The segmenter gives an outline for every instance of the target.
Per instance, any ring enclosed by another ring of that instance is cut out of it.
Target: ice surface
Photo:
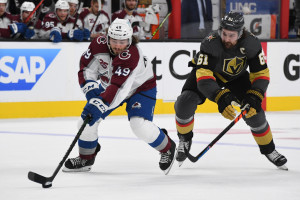
[[[279,170],[260,154],[257,146],[248,128],[242,120],[237,124],[212,148],[196,163],[185,161],[181,167],[175,162],[170,172],[167,176],[159,169],[158,162],[160,158],[159,153],[143,142],[137,139],[131,131],[127,117],[123,116],[108,117],[99,127],[99,140],[102,146],[91,172],[83,173],[64,173],[60,171],[54,180],[51,188],[45,190],[41,185],[28,180],[27,175],[28,171],[32,171],[47,177],[51,176],[67,150],[77,132],[77,118],[11,119],[0,120],[0,150],[1,154],[0,177],[0,200],[43,200],[64,199],[81,200],[85,199],[96,200],[174,200],[178,199],[185,200],[300,200],[300,111],[291,111],[289,112],[267,112],[267,117],[273,133],[273,137],[278,151],[287,157],[289,171]],[[206,147],[230,122],[218,114],[213,114],[196,114],[195,119],[195,125],[193,142],[191,153],[195,156]],[[159,126],[167,129],[171,138],[178,144],[174,115],[155,115],[154,122]],[[74,157],[78,155],[77,144],[69,156]]]

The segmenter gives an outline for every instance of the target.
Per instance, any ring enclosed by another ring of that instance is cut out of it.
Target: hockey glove
[[[87,81],[85,85],[82,88],[82,90],[86,97],[86,98],[88,102],[91,98],[99,98],[99,96],[104,90],[104,88],[95,81]]]
[[[89,40],[90,38],[90,31],[88,29],[84,28],[83,31],[83,39],[85,40]]]
[[[92,98],[86,105],[81,115],[81,116],[84,121],[89,114],[90,114],[92,118],[91,119],[89,122],[89,125],[92,126],[93,126],[95,122],[96,122],[101,118],[102,114],[106,112],[108,108],[108,106],[99,98]]]
[[[34,31],[33,27],[29,27],[25,32],[24,34],[24,38],[26,39],[30,39],[35,35],[35,31]]]
[[[24,34],[27,28],[27,25],[23,23],[14,23],[9,25],[8,25],[13,35],[14,34],[19,33]]]
[[[245,98],[243,100],[242,106],[243,104],[243,106],[247,104],[251,105],[250,106],[250,108],[248,112],[245,116],[246,118],[250,118],[255,115],[259,112],[261,111],[261,104],[264,97],[264,92],[259,89],[251,89],[247,91],[246,94]]]
[[[54,42],[55,43],[61,42],[62,40],[61,32],[60,28],[56,27],[53,27],[50,32],[50,40]]]
[[[218,105],[218,109],[222,116],[230,120],[232,120],[235,118],[236,114],[235,110],[232,106],[232,105],[234,102],[238,103],[238,101],[235,96],[231,93],[229,89],[223,89],[217,91],[214,100],[215,98],[215,101]]]
[[[84,37],[84,34],[82,30],[77,29],[75,30],[70,30],[68,33],[68,38],[71,40],[75,40],[82,41]]]

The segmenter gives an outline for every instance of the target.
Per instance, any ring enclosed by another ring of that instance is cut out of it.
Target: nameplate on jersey
[[[232,76],[237,75],[245,68],[246,62],[246,56],[242,57],[236,57],[228,59],[224,59],[223,70],[226,74],[228,74]]]

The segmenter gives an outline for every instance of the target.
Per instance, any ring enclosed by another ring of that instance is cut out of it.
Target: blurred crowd
[[[123,6],[121,10],[117,11],[110,16],[103,9],[106,0],[20,0],[0,0],[0,39],[21,39],[28,40],[32,39],[39,40],[49,40],[55,43],[61,42],[63,40],[81,41],[93,39],[94,38],[105,34],[111,22],[117,18],[129,19],[132,25],[135,35],[140,39],[147,39],[152,38],[150,27],[155,24],[157,25],[158,23],[157,13],[159,12],[159,6],[157,5],[150,6],[146,8],[144,17],[143,17],[137,13],[138,0],[123,0]]]

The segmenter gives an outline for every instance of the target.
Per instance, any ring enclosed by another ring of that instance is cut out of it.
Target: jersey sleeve
[[[264,58],[264,56],[260,42],[255,36],[249,36],[250,39],[248,40],[246,45],[250,47],[247,50],[247,55],[250,73],[250,81],[252,85],[252,88],[261,90],[265,93],[269,84],[270,78],[269,70],[266,62]]]
[[[214,75],[214,71],[218,57],[213,52],[211,49],[211,45],[214,46],[213,41],[208,41],[206,38],[203,43],[201,45],[200,51],[197,55],[199,56],[194,60],[198,61],[196,63],[197,68],[196,73],[197,87],[200,92],[206,97],[212,101],[214,101],[214,97],[217,90],[221,89],[219,85],[217,84],[216,79]]]
[[[103,37],[98,37],[100,38],[95,38],[90,44],[88,48],[83,54],[81,57],[79,65],[80,65],[80,68],[78,74],[78,78],[80,86],[82,87],[84,86],[86,82],[91,80],[93,81],[97,81],[98,79],[98,63],[99,61],[93,56],[96,55],[98,53],[97,48],[99,44],[97,41],[98,39],[100,42],[100,46],[103,43],[105,43],[105,38]]]

